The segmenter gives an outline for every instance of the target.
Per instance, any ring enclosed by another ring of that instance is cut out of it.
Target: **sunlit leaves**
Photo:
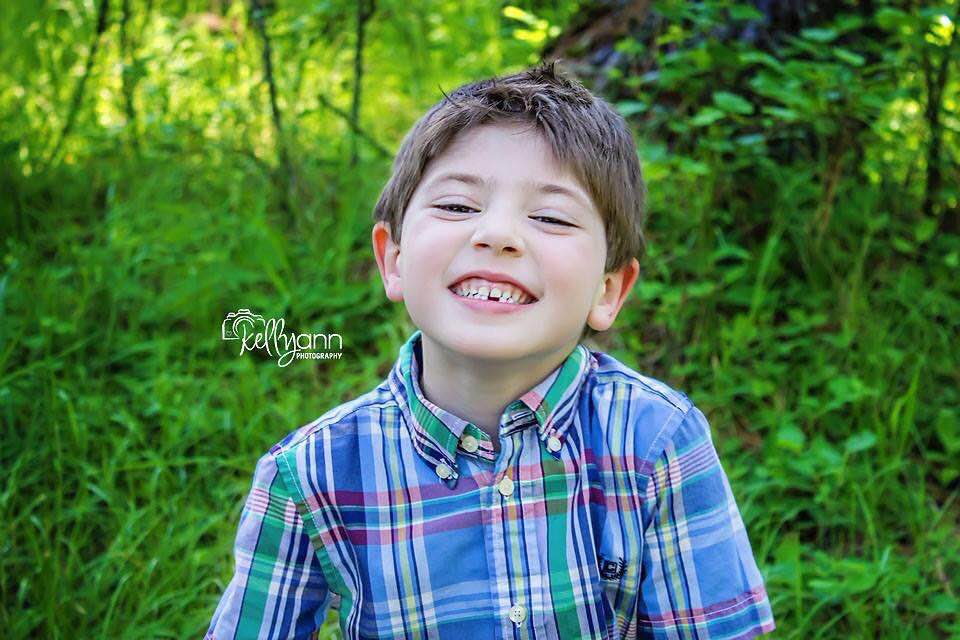
[[[512,32],[515,38],[535,46],[542,44],[548,37],[554,37],[560,33],[560,27],[556,25],[551,26],[547,20],[538,18],[533,14],[513,5],[507,5],[502,10],[502,14],[506,17],[526,24],[529,28],[515,28]]]

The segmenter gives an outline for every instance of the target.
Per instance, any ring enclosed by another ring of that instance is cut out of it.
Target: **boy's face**
[[[400,247],[391,240],[387,224],[378,221],[373,230],[373,245],[388,297],[394,301],[403,301],[414,324],[431,340],[456,353],[481,360],[520,361],[563,356],[576,346],[585,323],[599,331],[606,330],[613,322],[638,274],[637,259],[619,271],[605,274],[606,244],[603,222],[585,189],[572,175],[562,170],[537,130],[527,125],[487,125],[477,126],[457,136],[447,148],[430,162],[405,211]],[[468,273],[479,270],[503,274],[537,299],[528,305],[465,299],[452,291]],[[573,192],[573,196],[539,191],[537,184],[554,184]],[[478,184],[443,177],[451,173],[476,177]]]

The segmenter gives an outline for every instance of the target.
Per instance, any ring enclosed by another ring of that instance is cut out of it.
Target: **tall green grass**
[[[89,186],[82,170],[29,184],[31,201],[49,197],[51,210],[65,213],[53,224],[37,218],[38,231],[26,239],[7,238],[1,287],[3,311],[1,392],[4,427],[3,546],[0,575],[5,605],[0,616],[6,637],[88,637],[137,638],[197,636],[227,578],[232,539],[256,455],[292,429],[375,382],[389,365],[391,347],[402,338],[401,317],[378,296],[379,281],[360,250],[368,220],[354,209],[356,184],[338,184],[341,200],[295,235],[282,236],[269,216],[271,189],[257,172],[217,167],[161,162],[140,167],[101,167],[104,173]],[[220,340],[220,321],[240,305],[285,318],[290,327],[343,333],[346,343],[344,360],[279,366],[259,353],[237,357],[235,345]]]

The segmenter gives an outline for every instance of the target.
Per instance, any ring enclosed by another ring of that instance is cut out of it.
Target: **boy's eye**
[[[543,220],[555,224],[559,224],[565,226],[574,226],[574,225],[558,219],[546,216],[534,216],[531,218],[538,220]]]
[[[446,205],[435,205],[435,209],[436,208],[443,210],[450,210],[458,208],[461,209],[465,209],[471,211],[477,211],[470,207],[464,205],[454,204],[448,204]],[[467,211],[452,211],[455,213],[467,213]]]

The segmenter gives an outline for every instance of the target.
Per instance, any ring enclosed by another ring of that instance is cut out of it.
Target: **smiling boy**
[[[638,275],[644,188],[634,143],[625,122],[605,102],[548,66],[465,85],[433,106],[406,135],[375,211],[372,245],[387,297],[403,304],[417,329],[405,342],[387,379],[374,389],[290,433],[259,459],[236,536],[234,573],[216,609],[206,638],[313,638],[334,596],[339,596],[339,624],[345,638],[747,638],[774,629],[772,613],[733,494],[716,454],[706,419],[685,394],[581,343],[585,336],[611,327]]]
[[[520,124],[480,125],[459,135],[425,172],[405,212],[400,248],[384,222],[377,222],[372,237],[389,299],[403,302],[414,323],[422,331],[423,391],[436,405],[452,408],[456,414],[483,429],[497,449],[500,418],[505,406],[554,370],[576,347],[586,322],[599,331],[610,326],[639,272],[636,257],[617,272],[604,275],[606,247],[603,221],[577,180],[552,159],[549,147],[531,126]],[[512,304],[492,300],[502,292],[525,296]],[[464,297],[471,292],[487,292],[491,299]]]

